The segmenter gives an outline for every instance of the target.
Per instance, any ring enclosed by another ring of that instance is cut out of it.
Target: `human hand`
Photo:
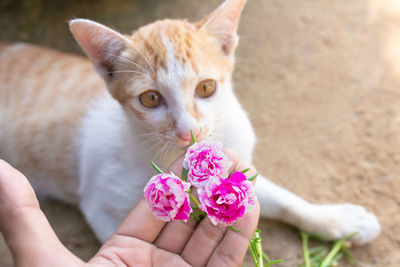
[[[33,190],[26,178],[18,171],[5,162],[0,160],[0,230],[3,234],[7,243],[11,250],[16,266],[152,266],[240,266],[246,253],[251,238],[256,228],[259,215],[259,206],[257,202],[256,208],[237,221],[233,226],[242,232],[237,232],[230,230],[223,226],[214,226],[207,217],[198,224],[191,218],[187,223],[181,221],[174,221],[167,223],[156,219],[143,199],[137,204],[111,238],[103,245],[95,256],[87,263],[83,262],[64,247],[58,239],[40,208]],[[169,170],[175,173],[180,173],[183,160],[183,155],[173,163]],[[233,164],[231,171],[235,170],[237,163],[237,157],[232,151],[225,151]],[[245,174],[251,176],[255,174],[255,169],[253,168]],[[239,170],[247,168],[249,166],[241,166]]]

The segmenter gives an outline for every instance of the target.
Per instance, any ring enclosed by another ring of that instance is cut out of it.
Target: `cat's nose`
[[[184,141],[191,141],[191,133],[190,131],[187,131],[183,132],[178,132],[177,135],[178,138]],[[195,138],[199,135],[200,130],[198,129],[193,129],[192,131]]]

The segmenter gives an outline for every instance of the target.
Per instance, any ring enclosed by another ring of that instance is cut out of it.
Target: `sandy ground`
[[[234,77],[236,91],[250,115],[258,137],[258,143],[255,153],[255,164],[259,171],[273,180],[311,201],[322,203],[336,203],[351,202],[361,204],[378,216],[383,228],[380,237],[372,244],[352,249],[362,266],[400,266],[400,126],[400,2],[395,0],[337,0],[333,1],[315,0],[249,0],[243,15],[240,28],[241,42],[238,52],[237,68]],[[81,53],[67,29],[66,21],[72,17],[84,17],[93,19],[127,32],[153,20],[168,17],[197,19],[219,4],[219,0],[199,1],[189,0],[149,1],[94,1],[4,0],[0,4],[0,39],[14,41],[28,41],[67,51]],[[99,245],[77,209],[54,201],[45,201],[41,205],[62,241],[78,256],[87,259],[93,255]],[[301,246],[298,231],[292,227],[276,222],[260,220],[265,250],[270,257],[285,259],[285,263],[277,266],[297,266],[301,261]],[[0,239],[0,266],[12,266],[11,256]],[[251,266],[246,258],[245,266]],[[339,266],[348,266],[344,261]]]

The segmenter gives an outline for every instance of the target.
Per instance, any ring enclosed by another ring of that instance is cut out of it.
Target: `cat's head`
[[[186,146],[190,140],[191,129],[199,140],[215,133],[218,121],[222,114],[228,98],[232,95],[231,76],[234,66],[234,52],[238,42],[237,30],[240,14],[246,0],[227,0],[213,12],[197,23],[190,23],[185,20],[161,20],[142,27],[130,35],[123,35],[107,27],[92,21],[83,19],[75,19],[70,22],[70,28],[75,38],[92,61],[96,70],[105,81],[112,96],[121,103],[133,123],[139,124],[147,131],[157,133],[167,142]]]

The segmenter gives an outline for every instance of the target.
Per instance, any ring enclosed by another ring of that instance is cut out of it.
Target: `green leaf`
[[[189,216],[195,220],[197,224],[198,223],[201,221],[200,217],[196,214],[195,213],[191,213]]]
[[[187,170],[183,167],[182,166],[181,175],[181,180],[185,181],[185,182],[187,181],[188,171],[189,170]]]
[[[252,181],[260,174],[258,173],[253,176],[247,179],[248,181]]]
[[[348,235],[343,238],[343,240],[347,240],[346,241],[351,239],[353,237],[357,235],[358,233],[359,232],[355,232],[353,233]]]
[[[196,142],[196,141],[192,130],[190,130],[192,142],[194,145]]]
[[[324,256],[324,254],[325,256],[327,252],[326,250],[322,250],[317,253],[316,253],[310,257],[311,264],[312,263],[317,263],[322,261]]]
[[[238,229],[231,225],[230,224],[229,228],[234,231],[236,232],[240,232],[242,231]]]
[[[160,174],[163,174],[163,172],[152,160],[150,163],[151,165],[155,170],[157,172]]]
[[[335,258],[342,247],[345,240],[346,239],[341,239],[336,241],[335,241],[333,246],[331,250],[322,262],[321,265],[321,267],[327,267],[331,266],[332,263],[334,259]]]
[[[280,259],[282,260],[274,260],[269,262],[264,266],[266,267],[271,266],[271,265],[284,262],[284,260]]]
[[[324,241],[321,239],[325,237],[325,234],[316,233],[310,232],[303,232],[306,233],[309,238],[314,239],[321,241]]]
[[[358,265],[358,263],[357,259],[353,256],[348,248],[344,247],[343,246],[342,250],[346,258],[349,262],[350,264],[354,265]]]
[[[190,215],[191,218],[195,219],[198,224],[202,219],[206,217],[206,213],[200,210],[196,211],[193,211]]]
[[[264,260],[267,262],[270,262],[270,260],[267,255],[263,252],[263,256],[262,254]]]
[[[244,174],[250,170],[250,168],[246,168],[246,169],[239,171]]]
[[[325,246],[317,246],[319,247],[315,247],[310,249],[309,250],[310,255],[312,255],[320,253],[322,251],[327,252],[327,247]]]

